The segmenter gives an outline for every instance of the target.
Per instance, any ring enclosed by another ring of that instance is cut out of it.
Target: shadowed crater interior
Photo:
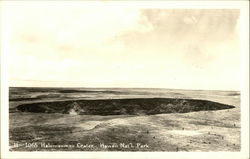
[[[233,106],[219,103],[205,100],[187,99],[162,98],[140,98],[138,99],[116,99],[94,100],[81,100],[67,101],[47,102],[27,104],[20,105],[16,108],[20,111],[24,112],[45,113],[59,113],[79,115],[129,115],[141,115],[145,114],[149,115],[151,114],[174,113],[183,113],[199,111],[218,110],[236,108]]]

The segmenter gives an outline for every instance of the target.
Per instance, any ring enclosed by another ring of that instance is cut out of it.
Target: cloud
[[[239,15],[239,10],[219,9],[221,10],[209,9],[205,9],[201,10],[197,9],[177,9],[173,10],[161,9],[157,10],[153,9],[146,10],[141,10],[141,14],[153,27],[153,31],[159,35],[163,36],[167,35],[167,37],[171,36],[171,38],[182,36],[189,39],[189,36],[194,36],[199,39],[201,35],[205,36],[209,40],[215,37],[220,38],[224,38],[232,33],[237,22]],[[220,35],[224,35],[225,37],[221,37]]]
[[[237,29],[239,14],[239,10],[227,9],[142,9],[141,12],[139,21],[140,25],[145,25],[145,28],[151,28],[144,32],[134,31],[132,30],[121,33],[117,40],[121,40],[129,48],[131,47],[136,49],[144,48],[144,50],[154,50],[156,56],[163,54],[164,51],[168,56],[170,58],[177,55],[169,55],[172,54],[178,54],[188,63],[196,62],[196,65],[203,65],[210,62],[220,54],[213,49],[220,45],[223,46],[229,43],[232,44],[230,41],[237,41],[238,39]],[[237,43],[233,43],[233,47],[237,47]],[[223,56],[224,56],[224,53],[219,53]]]
[[[230,37],[230,35],[234,33],[234,29],[237,23],[237,20],[239,16],[239,10],[222,9],[218,10],[212,9],[205,9],[201,10],[197,9],[173,9],[175,10],[167,9],[141,9],[141,19],[140,21],[141,25],[145,25],[145,29],[146,27],[152,28],[147,32],[142,33],[137,31],[132,31],[126,32],[120,37],[124,39],[125,43],[128,43],[132,45],[136,45],[140,44],[142,45],[148,41],[152,42],[154,39],[158,40],[157,42],[167,43],[172,41],[177,42],[187,42],[187,40],[196,40],[202,42],[213,40],[224,40]]]

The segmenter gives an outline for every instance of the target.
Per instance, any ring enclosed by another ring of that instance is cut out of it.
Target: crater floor
[[[77,115],[75,114],[86,115],[148,115],[168,113],[183,113],[201,111],[203,111],[229,109],[235,108],[234,106],[206,100],[191,99],[159,98],[138,98],[136,99],[116,99],[94,100],[83,100],[69,101],[51,102],[47,102],[35,103],[19,105],[17,109],[23,112],[46,113],[59,113],[70,114]]]

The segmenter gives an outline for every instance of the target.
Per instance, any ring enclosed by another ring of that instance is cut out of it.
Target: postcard
[[[1,7],[1,143],[1,154],[3,159],[15,158],[201,158],[234,158],[245,159],[249,157],[249,89],[249,76],[248,72],[249,58],[249,1],[216,2],[198,1],[83,1],[3,1]]]

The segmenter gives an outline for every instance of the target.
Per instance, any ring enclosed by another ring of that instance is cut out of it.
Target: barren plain
[[[240,93],[236,91],[189,90],[167,89],[111,88],[45,88],[11,87],[9,93],[9,133],[10,131],[9,141],[10,151],[166,151],[170,152],[183,151],[190,151],[194,152],[201,151],[207,152],[212,151],[216,152],[221,151],[240,151]]]

